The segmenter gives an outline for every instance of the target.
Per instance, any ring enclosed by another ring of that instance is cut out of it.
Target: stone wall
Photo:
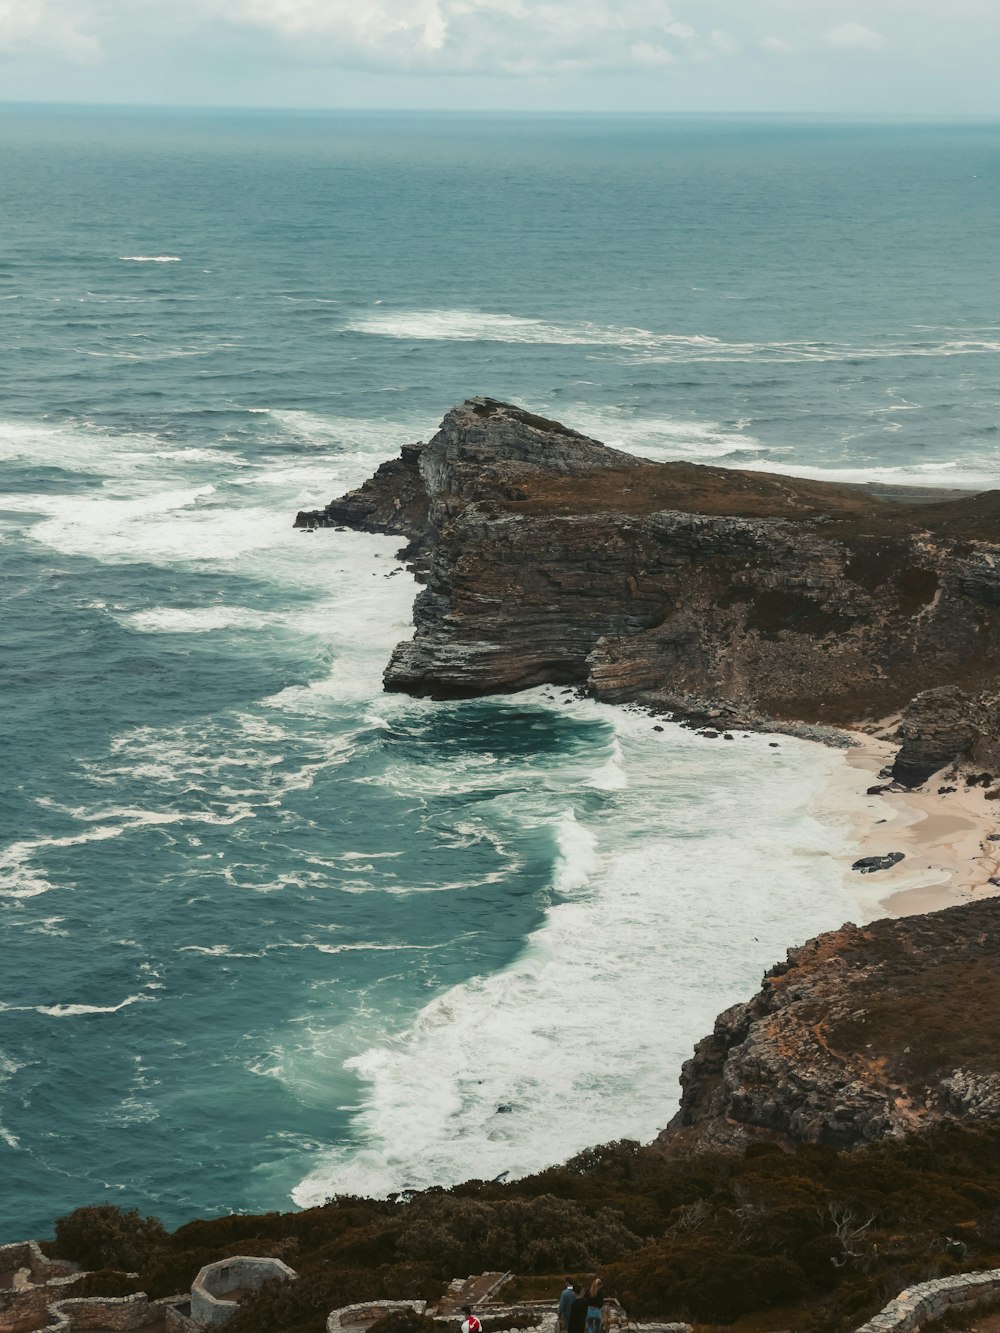
[[[549,1326],[554,1330],[556,1326],[555,1307],[552,1302],[525,1301],[513,1305],[477,1304],[474,1308],[480,1320],[504,1320],[504,1333],[510,1333],[514,1330],[530,1330],[534,1333],[546,1333]],[[463,1318],[461,1311],[434,1315],[435,1322],[440,1328],[457,1330]]]
[[[42,1317],[54,1296],[44,1287],[31,1287],[20,1290],[0,1290],[0,1333],[4,1333],[35,1317]]]
[[[630,1332],[639,1333],[693,1333],[693,1326],[685,1323],[641,1323],[628,1325]]]
[[[859,1329],[856,1333],[911,1333],[939,1319],[950,1311],[970,1310],[987,1306],[1000,1299],[1000,1268],[933,1280],[916,1285],[903,1291],[878,1314]]]
[[[412,1309],[416,1314],[423,1314],[426,1308],[426,1301],[401,1301],[378,1300],[354,1304],[334,1310],[328,1316],[326,1325],[327,1333],[335,1333],[345,1327],[355,1328],[368,1327],[392,1311],[405,1312]]]
[[[28,1279],[33,1284],[42,1284],[55,1278],[65,1277],[78,1272],[78,1265],[66,1261],[50,1259],[44,1254],[35,1240],[29,1240],[0,1246],[0,1274],[9,1273],[16,1273],[20,1270],[28,1270]]]
[[[94,1328],[125,1331],[138,1328],[150,1321],[153,1314],[146,1294],[141,1292],[118,1298],[71,1298],[53,1303],[50,1307],[50,1315],[46,1333],[50,1333],[54,1330],[81,1330]]]
[[[27,1285],[0,1291],[0,1333],[15,1327],[23,1321],[43,1316],[52,1303],[69,1295],[73,1287],[82,1275],[71,1275],[52,1279],[45,1285]]]
[[[234,1257],[207,1265],[200,1270],[191,1287],[191,1317],[195,1323],[208,1327],[218,1326],[227,1322],[237,1310],[240,1301],[226,1298],[234,1291],[245,1292],[256,1291],[268,1282],[275,1280],[287,1281],[297,1279],[295,1271],[278,1259],[265,1257],[233,1256]]]
[[[199,1328],[190,1317],[190,1302],[186,1298],[183,1303],[167,1308],[165,1316],[165,1333],[198,1333]]]

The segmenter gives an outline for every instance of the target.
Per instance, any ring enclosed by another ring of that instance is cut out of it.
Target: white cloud
[[[754,94],[746,101],[780,106],[787,90],[814,89],[817,103],[830,98],[850,104],[856,90],[841,84],[851,68],[842,56],[892,50],[897,83],[909,89],[926,87],[926,70],[938,70],[963,89],[970,87],[968,68],[985,66],[986,53],[1000,42],[1000,4],[995,0],[951,0],[946,14],[937,0],[869,0],[854,10],[846,0],[685,0],[0,0],[0,60],[9,52],[4,71],[37,70],[44,56],[52,72],[104,58],[102,67],[132,70],[185,67],[191,57],[207,66],[217,52],[234,88],[243,77],[248,85],[272,68],[291,82],[293,69],[304,68],[316,88],[327,71],[365,75],[529,79],[538,84],[567,73],[579,77],[639,73],[650,79],[670,68],[670,88],[694,105],[708,105],[715,90],[725,104],[737,104],[744,86]],[[18,87],[31,87],[26,75]]]
[[[676,63],[676,57],[670,49],[658,44],[647,42],[634,43],[629,52],[632,63],[639,68],[652,68],[668,66]]]
[[[125,43],[131,50],[190,34],[238,30],[262,33],[277,40],[283,53],[310,65],[388,73],[493,75],[537,77],[570,73],[650,71],[686,61],[698,63],[736,54],[741,44],[730,27],[709,23],[696,27],[685,19],[700,12],[696,0],[677,0],[687,11],[679,18],[663,0],[173,0],[165,6],[161,0],[0,0],[0,52],[43,48],[78,61]]]
[[[217,6],[226,18],[266,28],[290,39],[330,38],[349,47],[395,50],[402,44],[415,44],[418,53],[439,51],[447,40],[450,17],[440,0],[342,0],[235,0]],[[448,6],[454,16],[463,17],[472,7],[466,4]],[[484,2],[478,8],[488,10],[499,7]]]
[[[69,6],[40,0],[0,0],[0,52],[49,52],[76,62],[89,62],[100,56],[100,43],[92,33],[84,31],[78,26],[78,18]]]
[[[696,34],[696,30],[687,24],[671,20],[664,22],[664,30],[667,34],[686,41],[695,38]]]
[[[710,31],[708,38],[709,43],[714,52],[724,55],[735,54],[739,49],[739,44],[728,31],[716,28]]]
[[[487,0],[202,0],[201,6],[232,23],[265,29],[296,46],[307,47],[310,58],[359,67],[450,73],[532,75],[571,71],[647,69],[666,66],[677,59],[668,39],[690,44],[698,35],[691,26],[678,22],[660,0]]]
[[[878,51],[884,48],[886,44],[885,38],[878,32],[856,21],[848,21],[825,31],[823,40],[828,47],[839,50]]]

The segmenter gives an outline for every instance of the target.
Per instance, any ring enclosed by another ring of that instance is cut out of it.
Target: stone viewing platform
[[[201,1269],[192,1284],[189,1322],[199,1328],[213,1327],[226,1323],[236,1311],[241,1301],[271,1281],[293,1281],[298,1274],[277,1258],[238,1257],[207,1265]]]
[[[87,1330],[91,1333],[197,1333],[223,1325],[235,1314],[241,1301],[270,1281],[294,1281],[298,1275],[278,1258],[238,1256],[202,1267],[187,1293],[151,1301],[141,1290],[122,1297],[75,1296],[74,1291],[90,1275],[69,1262],[48,1259],[34,1240],[0,1247],[0,1333],[33,1333],[37,1330]]]
[[[35,1241],[0,1246],[0,1333],[34,1333],[38,1330],[66,1333],[199,1333],[228,1323],[244,1299],[271,1281],[296,1281],[297,1273],[278,1259],[237,1255],[201,1268],[189,1293],[151,1300],[141,1291],[122,1297],[73,1297],[71,1289],[89,1275],[66,1262],[48,1259]],[[501,1290],[515,1279],[512,1273],[489,1272],[452,1281],[442,1299],[433,1306],[422,1300],[372,1300],[334,1309],[326,1320],[327,1333],[361,1333],[396,1312],[402,1322],[409,1316],[428,1316],[444,1329],[454,1330],[463,1305],[471,1305],[490,1333],[557,1332],[556,1300],[502,1303]],[[991,1312],[1000,1302],[1000,1268],[934,1279],[906,1288],[855,1333],[915,1333],[952,1313]],[[694,1333],[687,1323],[630,1320],[617,1301],[610,1301],[607,1328],[618,1333]]]

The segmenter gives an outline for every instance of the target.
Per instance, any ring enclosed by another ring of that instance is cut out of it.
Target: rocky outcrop
[[[994,692],[1000,653],[1000,492],[933,503],[895,503],[867,489],[681,463],[655,464],[632,458],[553,422],[491,399],[472,399],[449,412],[429,444],[410,447],[357,491],[299,520],[405,534],[427,585],[415,601],[415,637],[397,646],[385,674],[385,688],[434,697],[469,697],[548,683],[575,684],[603,701],[637,701],[655,709],[732,726],[774,721],[853,725],[907,708],[898,780],[912,783],[964,752],[1000,766],[1000,701]]]
[[[765,975],[761,991],[750,1001],[726,1010],[683,1068],[681,1108],[658,1142],[671,1150],[739,1147],[756,1138],[848,1148],[875,1140],[918,1132],[943,1121],[1000,1122],[1000,978],[994,965],[1000,924],[1000,899],[991,899],[929,915],[876,922],[864,927],[849,925],[805,943]]]
[[[906,706],[899,727],[898,735],[902,743],[893,766],[893,777],[909,786],[917,786],[959,754],[977,764],[996,767],[1000,758],[1000,695],[986,692],[974,697],[952,684],[920,693]]]
[[[356,490],[327,504],[324,509],[298,512],[295,522],[296,528],[311,529],[322,527],[350,528],[355,530],[406,536],[410,543],[404,550],[404,557],[416,562],[423,550],[428,534],[428,497],[419,466],[424,444],[415,444],[402,447],[400,457],[383,463],[372,477]]]

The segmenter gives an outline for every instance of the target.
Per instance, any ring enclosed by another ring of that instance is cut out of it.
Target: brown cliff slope
[[[385,675],[386,688],[435,697],[466,697],[551,683],[572,683],[609,702],[635,701],[697,717],[717,709],[731,726],[766,719],[847,725],[905,709],[919,694],[897,776],[916,783],[961,751],[984,765],[1000,764],[1000,543],[1000,491],[958,499],[892,503],[869,489],[683,463],[655,464],[632,458],[546,419],[490,399],[472,399],[450,411],[429,444],[408,447],[361,489],[300,520],[407,535],[427,583],[415,602],[415,638],[397,646]]]
[[[1000,931],[1000,899],[991,899],[933,914],[845,927],[805,943],[765,975],[762,990],[750,1001],[725,1011],[682,1069],[682,1106],[658,1142],[673,1149],[738,1147],[755,1138],[819,1143],[838,1148],[920,1132],[946,1121],[1000,1123],[1000,977],[996,965],[996,940]]]

